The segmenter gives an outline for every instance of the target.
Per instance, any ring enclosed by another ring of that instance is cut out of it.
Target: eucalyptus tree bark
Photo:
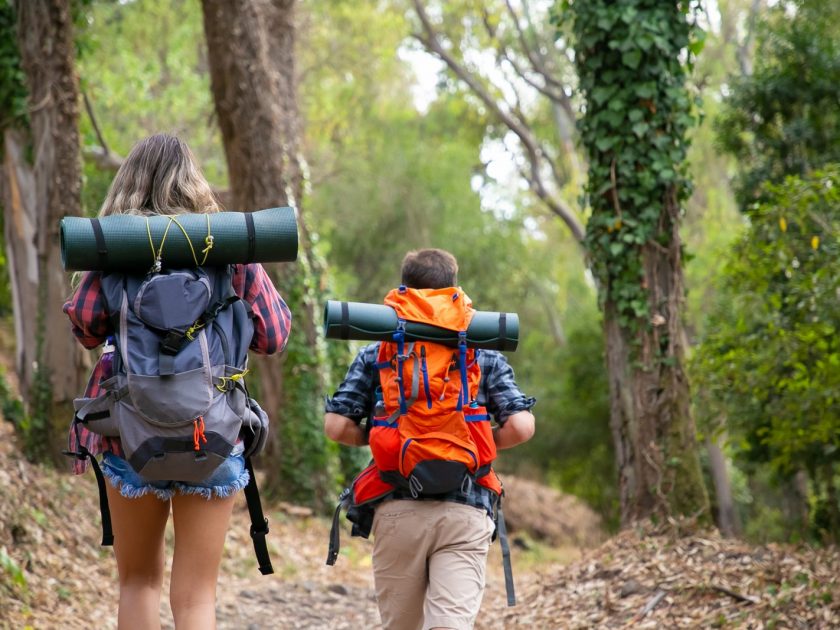
[[[9,128],[4,131],[3,193],[4,231],[12,291],[16,338],[16,364],[22,395],[35,424],[43,433],[37,439],[50,443],[54,455],[65,441],[65,431],[72,415],[70,401],[82,393],[89,361],[71,334],[61,306],[71,290],[60,260],[59,219],[67,215],[79,215],[81,211],[81,180],[78,127],[78,83],[75,71],[75,48],[69,0],[20,0],[15,2],[18,46],[28,94],[29,130]]]
[[[261,400],[272,419],[274,430],[263,461],[268,471],[268,488],[284,498],[316,505],[333,499],[326,491],[331,483],[326,446],[321,426],[325,380],[325,360],[316,319],[320,314],[316,292],[318,270],[302,210],[304,182],[300,152],[301,121],[297,101],[294,48],[295,44],[294,0],[202,0],[204,23],[215,108],[224,144],[234,210],[248,211],[282,205],[296,206],[300,241],[298,262],[270,267],[270,273],[293,312],[293,331],[285,354],[258,360]]]

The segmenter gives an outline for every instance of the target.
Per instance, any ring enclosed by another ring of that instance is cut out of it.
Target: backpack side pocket
[[[244,442],[245,449],[243,454],[246,458],[258,455],[264,448],[268,438],[268,425],[269,421],[266,413],[254,399],[249,397],[246,404],[245,417],[242,426],[241,434]]]
[[[91,432],[108,437],[119,437],[119,429],[116,420],[111,411],[112,403],[110,393],[106,393],[94,398],[78,398],[73,401],[75,416],[75,421],[81,423]]]

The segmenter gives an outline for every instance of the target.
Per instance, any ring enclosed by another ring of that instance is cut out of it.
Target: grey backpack
[[[254,333],[250,307],[233,293],[231,266],[165,270],[144,276],[115,273],[102,274],[102,291],[114,331],[113,376],[101,383],[104,394],[96,398],[75,399],[75,422],[102,436],[119,437],[127,461],[145,480],[203,481],[238,448],[243,451],[251,477],[246,495],[258,535],[265,522],[260,509],[255,515],[251,495],[257,493],[250,458],[261,451],[266,441],[268,417],[246,391],[243,378],[247,370],[248,349]],[[90,457],[98,478],[102,475],[94,458]],[[103,528],[109,520],[103,508]],[[73,455],[89,457],[84,451]]]

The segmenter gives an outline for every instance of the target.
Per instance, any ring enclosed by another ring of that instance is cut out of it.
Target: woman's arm
[[[92,349],[102,344],[110,332],[110,323],[104,298],[101,291],[101,274],[97,272],[88,272],[83,275],[80,283],[73,295],[63,306],[63,310],[68,316],[72,325],[72,331],[84,348]]]
[[[286,344],[290,332],[292,315],[288,307],[277,291],[262,265],[255,263],[247,265],[239,265],[233,276],[233,287],[235,292],[251,305],[253,313],[254,334],[250,348],[261,354],[271,354],[282,351]]]

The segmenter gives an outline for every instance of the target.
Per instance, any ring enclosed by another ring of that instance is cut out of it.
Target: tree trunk
[[[644,519],[669,520],[679,517],[709,521],[708,500],[700,468],[688,379],[684,370],[686,339],[682,317],[685,291],[680,233],[681,207],[690,187],[684,169],[688,129],[693,123],[690,98],[684,88],[689,58],[685,48],[692,28],[686,5],[676,2],[590,0],[572,4],[579,84],[588,106],[580,123],[581,139],[589,158],[588,196],[592,209],[587,226],[586,242],[603,309],[611,406],[611,423],[618,471],[622,526]],[[637,36],[638,28],[657,31],[661,47],[645,46]]]
[[[689,383],[683,368],[686,338],[681,315],[684,299],[684,289],[679,232],[679,206],[669,194],[664,203],[660,228],[671,233],[668,248],[650,242],[641,248],[642,266],[651,322],[635,333],[620,325],[614,304],[607,298],[604,309],[604,318],[611,405],[611,424],[618,468],[622,526],[649,517],[665,518],[679,515],[702,516],[708,508],[708,499],[703,482],[697,450],[695,423],[691,412]]]
[[[707,451],[709,456],[709,465],[714,485],[717,508],[717,524],[720,531],[725,537],[734,537],[741,534],[741,524],[733,500],[730,481],[727,469],[727,463],[726,458],[720,446],[725,440],[707,435],[706,440]]]
[[[203,0],[204,25],[208,48],[212,90],[226,154],[234,210],[252,210],[282,205],[296,205],[301,253],[296,263],[271,267],[271,275],[295,315],[293,332],[284,355],[259,360],[260,395],[276,427],[266,453],[269,489],[286,499],[318,505],[332,500],[327,491],[332,479],[328,465],[327,448],[321,425],[325,377],[323,344],[319,343],[317,280],[318,270],[301,207],[304,183],[299,152],[300,128],[294,60],[294,0]]]
[[[75,50],[69,0],[16,1],[18,43],[29,96],[30,135],[12,129],[4,132],[4,216],[17,340],[16,363],[23,396],[33,420],[33,429],[45,432],[55,455],[65,442],[65,430],[71,414],[70,400],[82,392],[86,375],[87,357],[69,333],[68,323],[60,308],[69,293],[69,285],[61,264],[59,242],[59,219],[67,215],[79,215],[81,211],[81,178],[78,129],[78,85],[75,70]],[[44,442],[44,433],[37,438]]]

